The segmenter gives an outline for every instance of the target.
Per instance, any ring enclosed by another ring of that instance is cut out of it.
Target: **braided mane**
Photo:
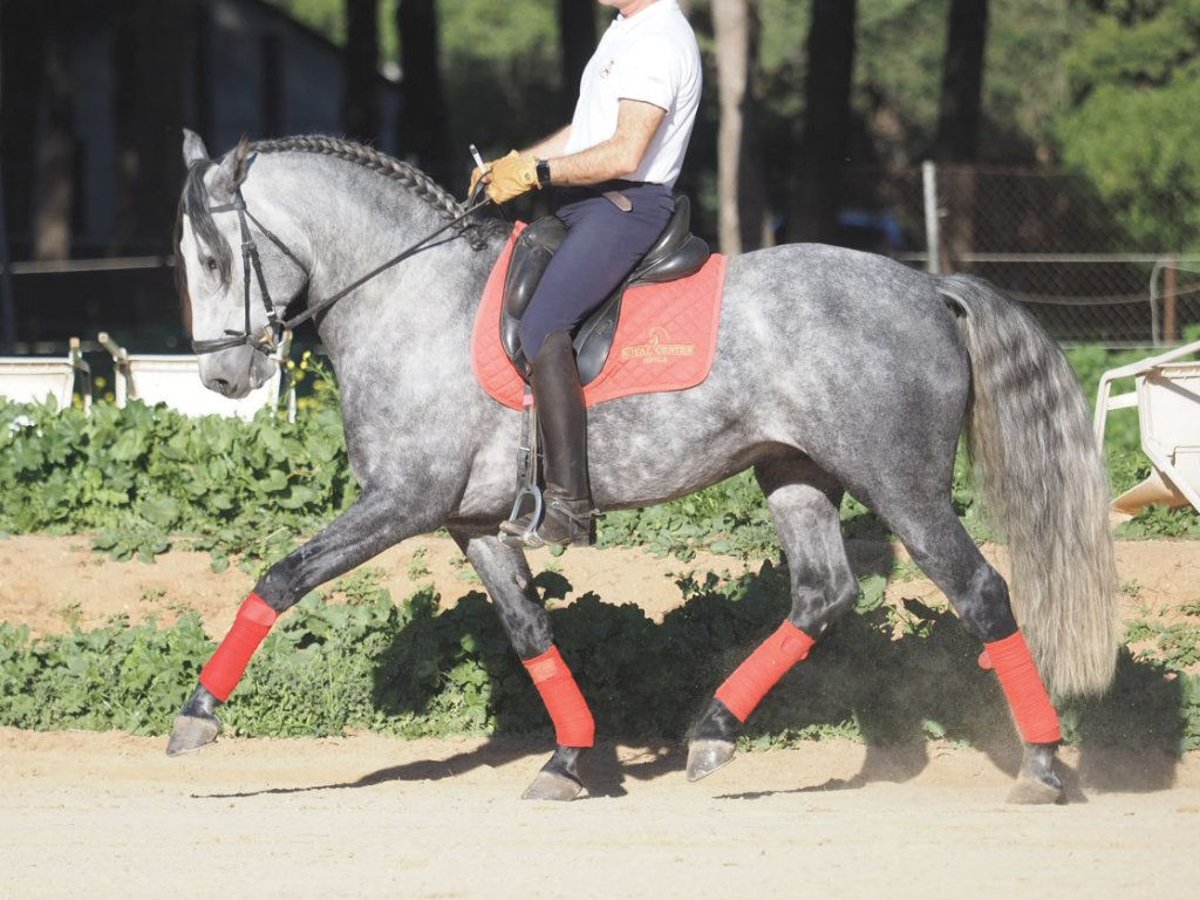
[[[451,220],[463,215],[467,210],[451,194],[417,168],[368,146],[351,141],[322,135],[306,135],[252,142],[249,149],[253,152],[262,153],[301,152],[319,154],[350,162],[397,181],[433,208],[445,219]],[[479,221],[465,220],[455,226],[468,240],[473,249],[482,249],[487,242],[486,230]]]

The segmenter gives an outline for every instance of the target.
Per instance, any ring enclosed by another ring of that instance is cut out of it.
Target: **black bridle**
[[[247,344],[268,355],[274,351],[288,325],[277,316],[262,268],[257,246],[250,229],[248,220],[253,222],[283,253],[305,273],[305,285],[308,278],[307,269],[285,244],[250,213],[239,186],[232,203],[208,208],[210,213],[236,212],[239,218],[244,286],[244,331],[240,333],[226,329],[224,337],[207,340],[192,340],[192,349],[197,354],[211,353]],[[255,273],[269,323],[258,336],[251,333],[251,269]]]
[[[490,201],[485,198],[467,207],[463,213],[411,245],[394,257],[366,274],[332,296],[308,305],[302,312],[285,320],[277,315],[262,268],[257,246],[250,228],[251,222],[289,259],[305,273],[305,282],[285,306],[289,305],[308,286],[309,274],[304,265],[289,248],[248,210],[240,186],[231,203],[209,208],[209,213],[237,212],[239,219],[243,267],[245,323],[243,332],[226,329],[223,337],[206,340],[192,340],[191,345],[196,354],[211,353],[244,345],[248,345],[267,356],[275,351],[284,333],[327,309],[353,291],[391,267],[425,249],[434,238],[460,223]],[[255,275],[267,316],[267,324],[257,336],[251,330],[251,270]]]

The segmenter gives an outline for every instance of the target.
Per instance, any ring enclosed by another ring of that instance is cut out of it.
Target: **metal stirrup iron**
[[[541,459],[538,418],[530,387],[526,384],[523,402],[525,415],[522,430],[521,444],[518,450],[518,488],[508,521],[517,521],[529,504],[533,505],[528,527],[517,536],[501,532],[500,538],[503,543],[516,547],[527,547],[532,542],[541,542],[536,530],[544,518],[544,498],[539,482]]]

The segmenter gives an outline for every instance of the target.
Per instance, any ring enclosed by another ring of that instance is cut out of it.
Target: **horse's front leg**
[[[583,787],[577,768],[579,756],[594,743],[594,720],[569,668],[554,645],[549,618],[534,588],[532,575],[523,552],[505,545],[492,535],[470,535],[452,530],[452,535],[477,572],[493,601],[510,641],[538,690],[555,726],[557,748],[551,758],[543,767],[523,795],[524,799],[571,800],[579,795]]]
[[[168,756],[197,749],[213,741],[221,728],[214,710],[227,699],[240,680],[252,656],[279,616],[315,587],[345,573],[407,537],[435,528],[441,521],[427,521],[429,514],[422,514],[420,522],[397,511],[397,493],[380,489],[364,493],[349,509],[309,541],[270,568],[243,603],[231,628],[200,674],[198,686],[175,720],[167,749]]]

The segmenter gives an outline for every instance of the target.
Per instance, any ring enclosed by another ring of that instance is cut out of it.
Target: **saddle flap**
[[[507,314],[517,320],[521,318],[554,253],[561,244],[567,233],[566,225],[555,216],[543,216],[524,229],[517,241],[504,284],[504,307]]]
[[[520,346],[519,329],[520,320],[532,297],[554,253],[562,243],[567,231],[565,224],[555,216],[546,216],[536,220],[522,231],[514,247],[503,290],[503,305],[500,324],[501,342],[510,359],[523,371],[527,364]]]
[[[662,283],[685,277],[700,271],[711,254],[707,242],[690,232],[690,200],[686,195],[678,194],[673,197],[675,207],[671,219],[643,258],[612,295],[589,316],[573,335],[581,383],[586,385],[600,373],[607,359],[620,314],[622,296],[627,287],[638,284]],[[562,243],[567,231],[565,224],[555,216],[544,216],[528,226],[517,240],[504,284],[504,296],[500,327],[502,347],[519,371],[526,372],[528,364],[520,347],[519,330],[520,321],[554,253]]]

